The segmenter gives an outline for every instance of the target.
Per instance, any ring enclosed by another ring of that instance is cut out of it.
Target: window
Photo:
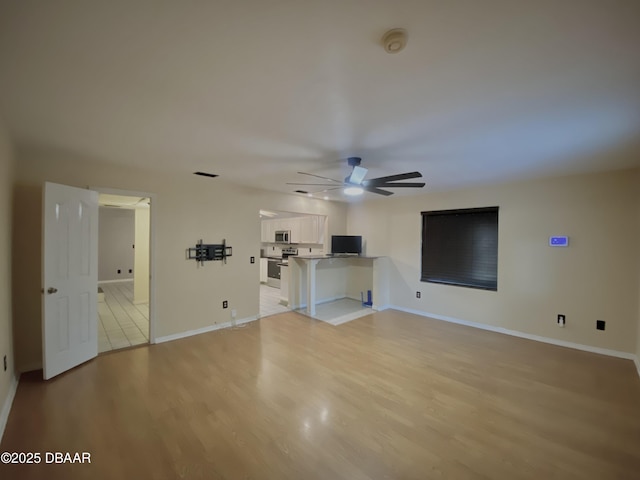
[[[492,290],[497,291],[498,218],[499,207],[422,212],[422,264],[421,281]]]

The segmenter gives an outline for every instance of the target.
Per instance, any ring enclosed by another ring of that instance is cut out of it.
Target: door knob
[[[47,290],[48,295],[49,294],[53,294],[57,292],[58,291],[57,288],[51,287],[50,286]]]

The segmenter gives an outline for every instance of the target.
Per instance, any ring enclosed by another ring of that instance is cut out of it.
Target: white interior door
[[[44,379],[49,379],[86,361],[97,356],[97,296],[98,192],[51,183],[45,183],[43,202],[43,362]]]

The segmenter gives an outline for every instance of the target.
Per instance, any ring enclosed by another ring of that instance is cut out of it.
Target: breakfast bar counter
[[[353,255],[335,256],[323,255],[289,256],[289,305],[293,310],[305,308],[308,315],[312,317],[316,316],[316,304],[327,302],[343,298],[350,298],[356,300],[367,299],[367,292],[372,291],[372,308],[378,310],[386,308],[388,301],[388,257]]]

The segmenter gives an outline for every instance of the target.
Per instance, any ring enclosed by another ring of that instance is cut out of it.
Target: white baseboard
[[[339,296],[331,297],[316,301],[316,305],[327,303],[345,298],[351,298],[344,295]],[[298,305],[292,305],[289,307],[293,310],[295,310],[302,309],[307,307],[307,303],[302,303]]]
[[[631,353],[580,344],[526,333],[493,326],[480,323],[463,320],[450,317],[392,305],[388,308],[448,322],[490,331],[527,339],[569,348],[620,358],[632,360],[636,360],[636,356]]]
[[[4,403],[0,412],[0,442],[3,436],[10,412],[11,408],[17,389],[19,382],[20,375],[17,377],[12,375],[12,380],[10,384],[8,393]]]
[[[379,305],[373,305],[372,308],[377,311],[383,311],[388,309],[391,308],[388,304],[384,304],[386,305],[377,306]]]
[[[225,322],[223,323],[216,324],[198,329],[192,330],[166,336],[156,338],[154,343],[157,344],[197,335],[234,326],[232,322]],[[235,321],[236,326],[258,320],[258,316],[254,316]]]
[[[639,376],[640,378],[640,359],[637,355],[634,359],[634,362]]]
[[[114,280],[98,281],[98,285],[105,284],[117,283],[128,282],[134,282],[134,279],[132,278],[130,279],[118,279]]]
[[[339,300],[347,298],[356,301],[361,302],[361,299],[353,296],[343,295],[331,297],[316,301],[316,306],[319,305]],[[302,309],[307,307],[307,303],[302,303],[299,305],[292,305],[289,307],[293,310]]]

